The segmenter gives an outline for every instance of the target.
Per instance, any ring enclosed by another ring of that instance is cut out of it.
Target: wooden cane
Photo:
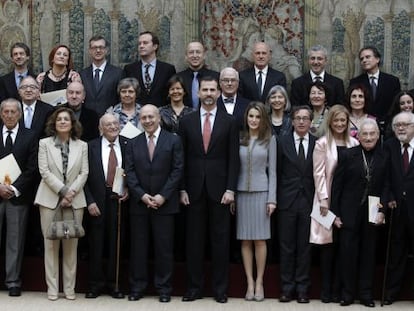
[[[119,278],[120,258],[120,240],[121,220],[121,203],[122,205],[121,199],[118,199],[117,214],[117,239],[116,258],[116,273],[115,288],[115,292],[119,293]]]

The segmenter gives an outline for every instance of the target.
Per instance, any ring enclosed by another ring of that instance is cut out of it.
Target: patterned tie
[[[26,115],[24,119],[25,127],[25,128],[29,129],[31,128],[32,120],[33,116],[32,107],[28,106],[27,108],[26,106]]]
[[[299,161],[301,165],[302,168],[304,168],[305,164],[305,159],[306,161],[305,155],[303,143],[304,138],[302,136],[300,139],[298,151],[298,155]]]
[[[403,164],[404,173],[407,173],[409,168],[409,157],[408,150],[409,144],[404,142],[403,147],[404,148],[402,156]]]
[[[154,139],[154,135],[150,135],[148,139],[148,149],[150,160],[152,161],[154,154],[155,146]]]
[[[12,151],[13,143],[11,135],[13,132],[11,130],[7,130],[8,135],[7,135],[5,143],[5,147],[6,153],[11,153]]]
[[[112,187],[113,185],[116,169],[118,163],[116,155],[114,148],[114,143],[111,143],[107,146],[109,146],[110,150],[108,162],[107,175],[107,181],[106,179],[107,186]]]
[[[226,104],[227,103],[234,103],[234,97],[227,97],[229,98],[224,98],[223,102]]]
[[[99,87],[100,79],[100,69],[98,68],[96,69],[95,70],[94,79],[93,79],[96,91]]]
[[[150,92],[151,84],[151,77],[149,73],[149,69],[151,65],[152,64],[147,64],[143,67],[145,67],[144,80],[145,84],[145,88],[148,93]]]
[[[261,71],[259,71],[258,74],[259,76],[257,80],[257,84],[259,92],[259,97],[263,96],[262,95],[262,84],[263,86],[262,76],[263,72]]]
[[[206,114],[205,112],[205,117],[204,121],[202,137],[203,137],[203,144],[205,152],[206,154],[207,152],[211,136],[211,130],[210,115],[211,115],[208,111]]]
[[[375,76],[371,76],[370,80],[371,80],[370,82],[372,93],[373,100],[377,99],[376,98],[377,89],[377,85],[375,81],[376,77]]]
[[[194,110],[198,109],[199,103],[199,99],[198,95],[199,87],[198,72],[193,72],[193,77],[191,91],[192,102],[193,108]]]

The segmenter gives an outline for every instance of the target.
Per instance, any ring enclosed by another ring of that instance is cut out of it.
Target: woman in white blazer
[[[76,220],[82,224],[83,208],[87,205],[83,188],[88,176],[88,165],[87,144],[79,139],[82,129],[73,112],[68,108],[60,107],[50,116],[46,125],[46,133],[50,136],[39,141],[39,147],[38,162],[40,174],[42,178],[35,199],[35,204],[39,205],[42,232],[44,237],[44,245],[45,251],[44,256],[46,280],[49,300],[57,300],[59,291],[59,256],[60,240],[50,240],[46,238],[46,232],[55,215],[55,209],[59,201],[62,207],[64,218],[70,218],[72,212],[70,207],[74,207]],[[63,287],[65,298],[71,300],[75,299],[75,292],[77,257],[77,239],[63,239],[62,243],[63,255]]]

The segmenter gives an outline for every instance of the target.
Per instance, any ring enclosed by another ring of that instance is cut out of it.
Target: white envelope
[[[130,139],[137,137],[142,131],[136,127],[130,122],[127,122],[123,128],[120,133],[120,135]]]
[[[371,223],[377,224],[376,219],[378,212],[378,205],[380,202],[380,198],[376,196],[368,196],[368,217],[369,215],[368,221]],[[385,220],[384,218],[384,222],[385,224]]]
[[[328,212],[326,216],[322,216],[320,212],[320,205],[318,204],[314,204],[313,207],[312,211],[310,216],[328,230],[331,229],[333,223],[334,223],[336,216],[331,210],[328,210]]]
[[[8,176],[7,178],[10,180],[10,184],[11,184],[16,181],[17,178],[21,175],[21,171],[19,166],[13,154],[10,154],[0,159],[0,183],[5,183],[5,177]]]
[[[124,191],[124,178],[125,174],[124,173],[124,169],[120,167],[116,167],[116,169],[113,183],[112,190],[113,192],[119,194],[117,195],[122,196]]]
[[[40,94],[40,99],[44,102],[49,104],[55,107],[56,106],[59,104],[63,104],[67,102],[66,93],[66,89],[62,89],[64,90],[59,90]]]

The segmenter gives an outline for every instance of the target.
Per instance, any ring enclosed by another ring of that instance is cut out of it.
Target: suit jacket
[[[332,186],[332,190],[331,209],[337,217],[340,217],[344,228],[352,228],[357,225],[362,217],[367,217],[368,211],[367,205],[361,206],[361,202],[363,198],[366,185],[366,172],[364,167],[364,163],[361,146],[356,146],[343,151],[339,154],[337,167],[335,171]],[[386,171],[386,167],[387,159],[379,146],[374,151],[373,156],[373,160],[371,168],[371,185],[369,189],[368,195],[379,196],[381,204],[385,207],[385,190],[384,183]]]
[[[21,194],[19,197],[14,197],[10,200],[12,203],[17,205],[22,204],[29,204],[33,201],[34,193],[34,179],[37,169],[37,139],[34,133],[21,126],[20,125],[13,146],[12,153],[22,173],[12,184]],[[0,132],[0,158],[3,158],[8,155],[4,146],[3,136]],[[1,180],[2,184],[5,181]]]
[[[21,101],[21,98],[18,92],[17,85],[16,87],[15,75],[14,70],[1,77],[0,78],[0,102],[8,98],[14,98],[20,101]],[[36,76],[30,69],[27,74],[32,77],[36,78]]]
[[[193,72],[194,71],[189,68],[188,68],[183,71],[182,71],[176,74],[183,78],[186,95],[184,98],[184,103],[186,106],[193,107],[192,102],[192,90]],[[219,72],[207,69],[206,67],[202,67],[198,72],[197,78],[200,80],[200,78],[210,76],[218,80],[219,80]]]
[[[181,189],[187,191],[190,201],[195,201],[200,198],[204,191],[216,202],[220,202],[223,195],[226,190],[236,191],[237,187],[239,164],[239,137],[237,123],[234,118],[218,108],[213,126],[210,141],[207,152],[204,151],[202,136],[200,111],[196,111],[184,116],[180,122],[179,129],[179,133],[182,139],[184,148],[185,165],[183,183]]]
[[[83,105],[87,108],[97,112],[98,117],[102,116],[109,107],[116,105],[119,101],[117,87],[120,80],[124,77],[124,73],[122,69],[107,63],[100,82],[99,87],[96,91],[93,79],[94,75],[92,65],[83,69],[80,73],[81,78],[85,89],[86,95],[85,101]]]
[[[395,96],[401,89],[400,81],[397,77],[380,71],[378,80],[376,97],[375,101],[371,101],[371,103],[368,107],[368,114],[375,116],[379,121],[386,121],[386,118],[392,104]],[[357,84],[363,84],[369,91],[372,99],[372,93],[369,79],[367,74],[364,73],[350,80],[350,85]]]
[[[54,107],[50,105],[39,100],[37,100],[33,116],[30,130],[34,132],[37,138],[37,140],[41,138],[45,137],[45,127],[48,117],[53,113],[54,109]],[[23,128],[25,126],[24,121],[24,113],[23,113],[19,123]],[[23,103],[22,105],[21,104],[23,110]]]
[[[239,95],[236,96],[236,101],[233,113],[232,115],[235,117],[238,124],[239,129],[242,130],[244,125],[244,117],[245,111],[250,101],[246,99]],[[217,108],[224,111],[224,112],[228,112],[227,111],[224,104],[222,96],[220,96],[217,101]]]
[[[291,84],[291,102],[293,106],[304,105],[310,105],[309,98],[309,86],[313,83],[310,72],[309,72],[293,80]],[[343,104],[345,95],[344,92],[344,85],[342,80],[332,75],[325,72],[324,78],[324,82],[327,86],[329,91],[328,100],[328,106],[332,106],[336,104]]]
[[[88,166],[88,147],[86,143],[81,140],[76,140],[70,139],[69,146],[69,153],[66,177],[66,185],[64,184],[62,158],[60,148],[55,145],[54,137],[52,136],[39,140],[39,146],[38,161],[40,174],[42,178],[35,199],[35,204],[37,204],[51,209],[55,208],[59,200],[59,192],[66,186],[76,192],[71,206],[75,209],[86,207],[86,201],[83,188],[88,176],[89,169]]]
[[[154,76],[149,93],[145,90],[145,86],[144,81],[142,75],[142,60],[126,65],[124,69],[126,77],[134,77],[138,79],[141,91],[137,96],[137,100],[139,104],[144,105],[150,103],[158,107],[165,105],[168,95],[167,82],[176,72],[174,65],[157,60],[156,65]]]
[[[301,195],[302,191],[309,203],[309,207],[311,207],[314,194],[313,165],[312,156],[316,139],[313,135],[309,135],[309,144],[304,168],[302,168],[298,160],[298,156],[295,145],[293,134],[293,132],[289,134],[278,136],[277,153],[277,165],[278,187],[277,191],[278,205],[278,209],[283,210],[289,209],[294,201],[297,195]]]
[[[384,149],[389,159],[388,164],[388,169],[387,171],[388,175],[386,179],[386,191],[387,189],[386,203],[394,200],[397,202],[397,206],[401,206],[402,201],[405,201],[405,206],[409,207],[408,210],[408,215],[411,222],[414,221],[414,211],[412,207],[414,206],[414,156],[412,156],[409,165],[408,173],[404,173],[401,149],[401,145],[397,138],[393,137],[386,141],[384,145]],[[394,213],[401,214],[401,209],[394,209]]]
[[[127,147],[126,160],[126,168],[127,182],[132,203],[129,211],[133,214],[145,214],[152,212],[159,214],[171,214],[179,212],[179,185],[182,177],[183,169],[183,151],[180,139],[177,135],[161,129],[155,148],[152,161],[150,160],[145,132],[130,141]],[[165,202],[158,210],[150,209],[141,201],[142,196],[146,193],[153,195],[159,194],[165,198]]]
[[[98,137],[88,142],[88,161],[90,174],[89,172],[88,176],[87,181],[84,188],[85,192],[86,200],[88,206],[95,202],[100,209],[102,217],[90,217],[91,220],[95,222],[97,221],[99,222],[105,219],[103,214],[105,211],[105,209],[101,207],[105,206],[106,188],[106,180],[102,163],[102,150],[101,145],[102,141],[102,137]],[[125,168],[125,151],[129,140],[119,135],[119,141],[121,150],[122,158],[122,167]]]
[[[263,92],[261,98],[259,95],[259,90],[257,86],[255,71],[254,67],[247,69],[240,72],[240,76],[239,91],[241,95],[251,101],[256,100],[265,103],[267,95],[272,87],[276,85],[280,85],[286,88],[286,77],[283,73],[272,68],[268,66],[268,70],[264,87]]]

